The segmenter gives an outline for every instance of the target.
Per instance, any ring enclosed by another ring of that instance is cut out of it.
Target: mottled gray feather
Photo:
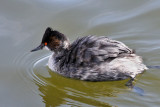
[[[63,52],[57,55],[53,56],[55,60],[56,64],[54,66],[59,74],[72,78],[75,78],[83,80],[94,81],[115,80],[125,79],[129,77],[135,78],[136,74],[140,73],[146,69],[147,69],[145,65],[143,65],[142,60],[139,56],[136,56],[133,52],[133,50],[129,48],[124,44],[121,42],[114,40],[112,40],[104,36],[99,37],[91,36],[87,36],[78,39],[70,45],[70,47]],[[123,62],[130,63],[137,69],[130,70],[127,66],[131,66],[126,64]],[[48,67],[53,68],[52,64]]]

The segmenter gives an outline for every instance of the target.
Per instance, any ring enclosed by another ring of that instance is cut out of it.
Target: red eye
[[[47,46],[47,42],[45,42],[44,45]]]

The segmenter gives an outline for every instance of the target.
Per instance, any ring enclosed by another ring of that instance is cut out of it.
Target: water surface
[[[139,95],[123,85],[129,80],[109,82],[111,81],[103,82],[88,82],[66,78],[54,73],[48,69],[47,64],[48,58],[51,53],[45,50],[33,53],[30,53],[30,50],[39,45],[42,36],[46,28],[49,26],[67,35],[72,43],[77,37],[88,35],[95,35],[100,36],[105,35],[110,38],[122,41],[131,48],[135,49],[138,55],[143,56],[144,62],[147,65],[160,65],[160,0],[136,0],[132,1],[124,0],[75,0],[51,0],[32,0],[28,1],[24,0],[0,0],[0,51],[1,49],[0,60],[0,107],[26,107],[63,106],[115,106],[122,107],[135,106],[148,107],[152,106],[157,107],[160,105],[160,90],[159,92],[160,86],[159,82],[160,80],[160,74],[159,69],[153,69],[147,70],[144,74],[137,76],[135,83],[136,86],[144,90],[144,96]]]

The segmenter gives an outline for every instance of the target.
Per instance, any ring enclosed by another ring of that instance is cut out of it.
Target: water
[[[122,107],[135,106],[148,107],[152,106],[157,107],[160,105],[160,90],[159,92],[160,86],[159,82],[160,80],[160,74],[159,69],[150,69],[136,78],[135,85],[144,90],[143,96],[139,95],[135,91],[128,88],[124,85],[128,80],[109,82],[87,82],[65,78],[49,70],[46,64],[49,56],[51,53],[45,50],[33,53],[30,53],[30,50],[39,45],[42,36],[45,30],[49,26],[66,34],[70,39],[70,41],[74,41],[78,37],[88,35],[99,35],[97,36],[105,35],[113,39],[119,40],[125,43],[131,48],[135,49],[138,55],[143,56],[145,65],[160,65],[160,14],[160,0],[136,0],[132,1],[124,0],[73,0],[68,1],[66,0],[32,0],[28,1],[24,0],[0,0],[0,51],[1,49],[0,60],[0,107],[28,107],[61,106],[61,107],[68,106],[115,106]]]

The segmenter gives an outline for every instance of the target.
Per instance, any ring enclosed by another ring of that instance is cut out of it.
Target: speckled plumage
[[[133,50],[129,48],[124,44],[121,42],[114,40],[112,40],[104,36],[99,37],[93,36],[87,36],[78,39],[70,45],[65,49],[51,56],[48,63],[50,69],[66,77],[89,81],[97,81],[116,80],[120,80],[125,79],[129,77],[133,78],[138,74],[143,72],[143,71],[148,68],[143,64],[142,59],[141,57],[136,55],[133,51]]]

